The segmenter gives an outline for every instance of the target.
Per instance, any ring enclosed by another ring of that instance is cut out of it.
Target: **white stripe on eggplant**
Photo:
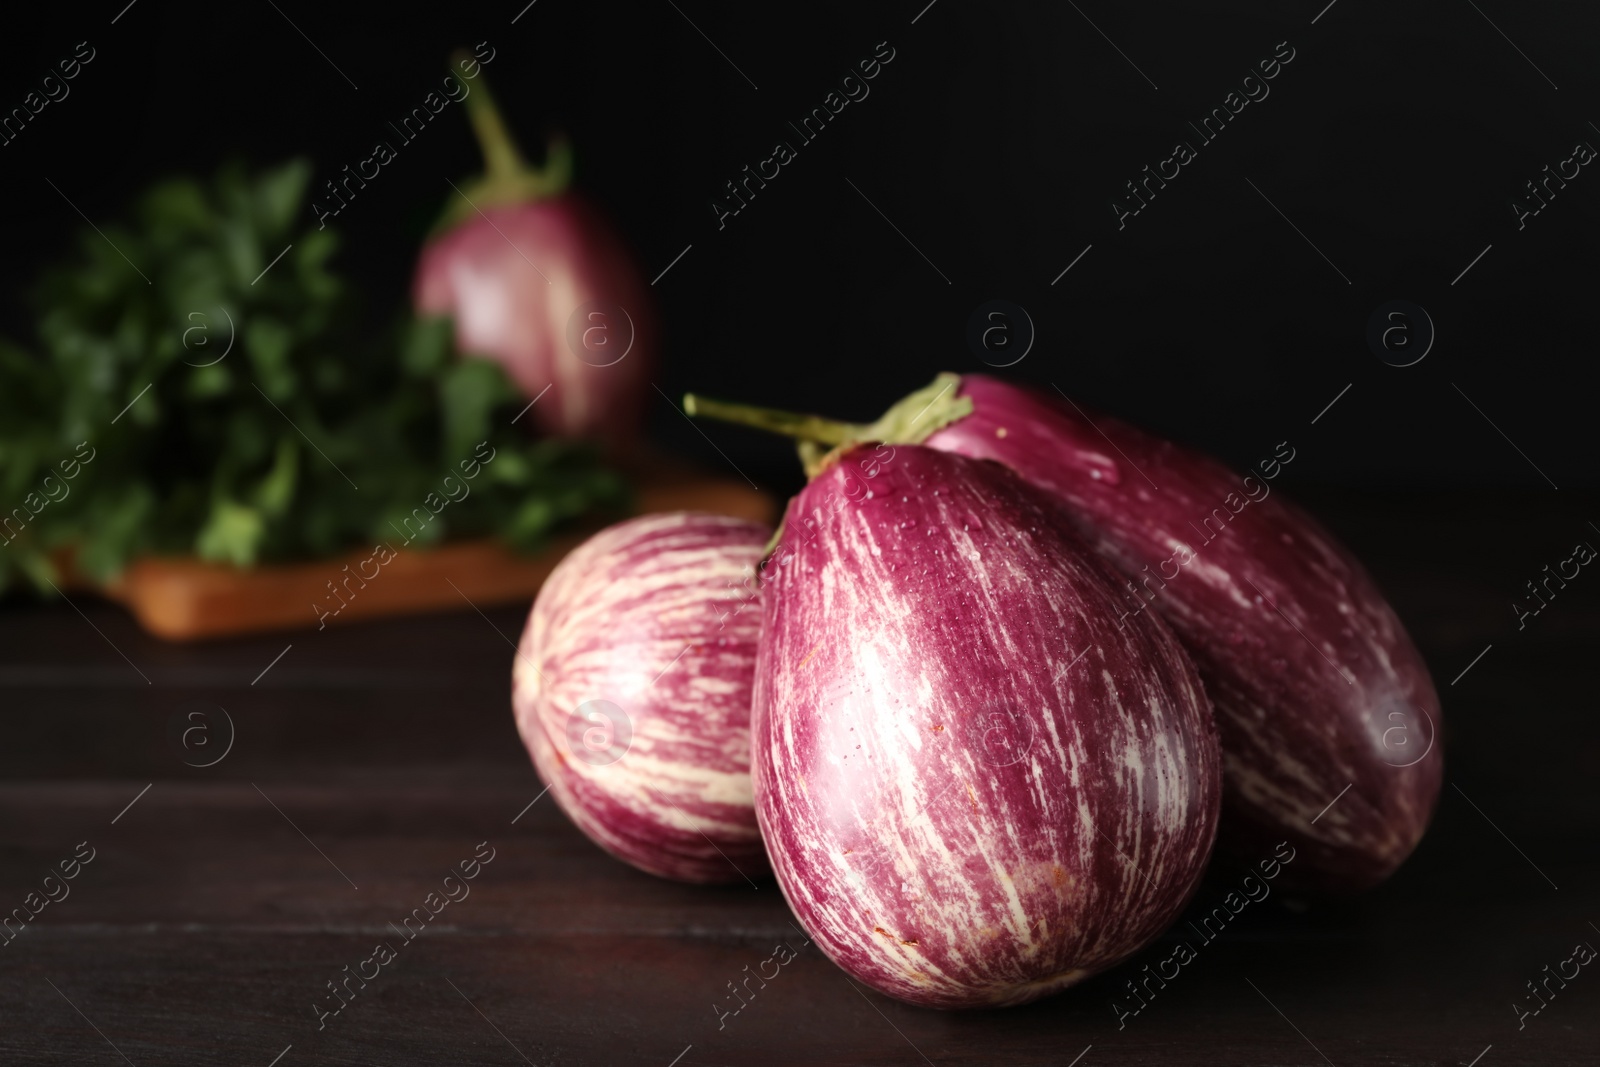
[[[750,522],[706,515],[673,513],[640,517],[600,532],[569,555],[553,572],[535,602],[513,670],[513,701],[519,731],[554,798],[580,828],[603,847],[646,871],[687,881],[736,881],[765,872],[766,864],[754,815],[749,769],[749,705],[759,614],[748,584],[769,532]],[[619,708],[632,735],[624,753],[613,728],[611,748],[573,745],[573,734],[586,741],[586,722],[574,718],[592,701],[607,701]]]

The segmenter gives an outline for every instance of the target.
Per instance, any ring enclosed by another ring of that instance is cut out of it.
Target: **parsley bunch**
[[[489,534],[527,550],[565,521],[594,512],[618,513],[628,504],[628,486],[588,445],[530,438],[510,421],[527,403],[495,363],[455,357],[448,320],[402,320],[382,338],[361,336],[349,287],[329,266],[338,238],[298,224],[312,168],[297,160],[257,175],[227,166],[209,183],[179,177],[146,191],[130,224],[83,231],[79,257],[46,273],[39,288],[39,355],[0,340],[0,589],[26,573],[43,590],[66,549],[78,571],[104,581],[141,555],[187,555],[238,565],[321,556],[380,541],[401,545],[404,518],[433,513],[416,542]],[[494,451],[464,496],[438,505],[458,482],[481,441]]]

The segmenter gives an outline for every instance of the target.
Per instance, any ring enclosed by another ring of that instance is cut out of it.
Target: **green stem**
[[[921,443],[938,430],[972,413],[972,399],[956,395],[960,376],[942,372],[933,382],[897,402],[872,424],[855,424],[816,416],[714,400],[687,393],[684,398],[685,413],[743,425],[797,439],[800,459],[808,477],[814,477],[851,448],[867,442],[916,445]]]
[[[684,395],[683,406],[686,414],[750,427],[803,441],[834,446],[860,440],[872,427],[805,414],[715,400],[690,393]]]
[[[485,174],[461,184],[460,196],[454,196],[433,230],[435,234],[455,227],[487,208],[530,203],[560,195],[571,184],[574,157],[567,139],[558,135],[548,140],[543,167],[535,167],[526,162],[488,87],[486,78],[481,72],[469,84],[458,71],[472,59],[465,51],[454,52],[452,73],[466,92],[463,102],[485,162]]]
[[[488,88],[486,79],[480,73],[477,84],[470,87],[464,103],[477,140],[485,160],[487,179],[509,181],[529,169],[502,117]],[[458,67],[474,61],[466,51],[459,49],[452,54],[452,62]]]

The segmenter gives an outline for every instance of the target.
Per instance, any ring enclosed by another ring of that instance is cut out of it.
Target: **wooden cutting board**
[[[563,535],[538,554],[521,555],[492,540],[457,541],[426,551],[399,551],[368,581],[346,577],[374,571],[371,548],[312,562],[243,569],[186,558],[147,558],[136,562],[100,592],[127,607],[146,631],[168,640],[185,641],[267,631],[338,625],[362,619],[531,601],[555,565],[593,530]],[[672,472],[636,489],[640,513],[686,510],[729,515],[769,524],[775,521],[776,507],[772,497],[741,482]]]

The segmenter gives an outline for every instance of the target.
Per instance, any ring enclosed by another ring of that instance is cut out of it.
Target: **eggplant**
[[[945,375],[897,404],[877,423],[861,426],[694,400],[696,409],[839,447],[861,440],[907,441],[1004,464],[1063,503],[1073,529],[1123,575],[1116,618],[1142,617],[1150,604],[1170,623],[1199,667],[1219,720],[1226,767],[1221,847],[1253,858],[1286,840],[1298,851],[1292,879],[1305,887],[1336,891],[1368,889],[1391,875],[1420,842],[1436,803],[1442,780],[1440,704],[1425,663],[1382,593],[1357,559],[1318,523],[1270,485],[1295,452],[1286,441],[1244,478],[1207,456],[1072,404],[982,375]],[[815,465],[822,447],[808,442],[801,451]]]
[[[1056,503],[998,464],[915,446],[852,453],[831,464],[790,502],[780,543],[762,572],[762,620],[751,725],[756,813],[779,886],[806,932],[849,976],[917,1006],[956,1008],[1022,1004],[1071,985],[1128,957],[1169,925],[1192,893],[1210,856],[1219,816],[1221,765],[1216,729],[1197,671],[1153,612],[1116,625],[1117,595],[1105,568],[1063,528]]]
[[[458,351],[499,362],[526,396],[537,400],[529,419],[551,434],[627,445],[637,436],[656,352],[657,318],[649,290],[629,250],[604,216],[569,187],[572,166],[571,149],[563,139],[552,140],[543,169],[525,163],[491,98],[481,73],[464,102],[487,163],[485,176],[464,184],[419,255],[413,283],[413,305],[419,314],[452,316]]]
[[[666,878],[697,883],[733,882],[759,877],[768,872],[751,793],[749,719],[759,623],[755,570],[772,531],[758,524],[722,516],[677,512],[635,517],[596,534],[561,560],[537,595],[513,667],[513,706],[517,727],[542,780],[563,810],[593,842],[635,867]]]

